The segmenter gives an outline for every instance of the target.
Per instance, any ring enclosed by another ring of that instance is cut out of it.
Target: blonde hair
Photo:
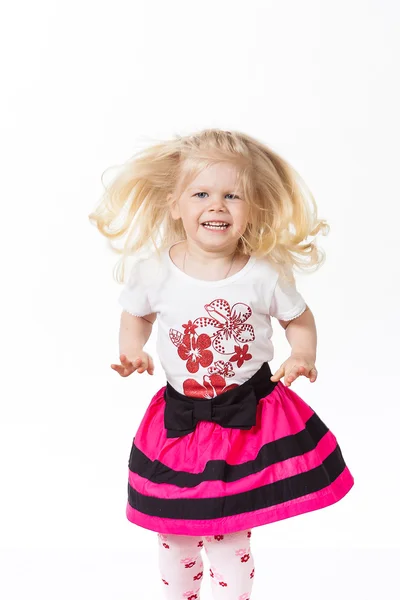
[[[293,279],[292,266],[304,270],[314,270],[322,264],[326,254],[317,247],[313,238],[321,231],[325,236],[330,229],[326,221],[318,219],[315,199],[301,177],[291,165],[268,147],[252,137],[236,131],[225,131],[217,129],[206,129],[197,133],[160,142],[140,151],[122,165],[117,175],[105,191],[96,210],[89,215],[89,219],[109,241],[113,250],[123,255],[117,266],[117,282],[124,282],[124,267],[126,258],[151,246],[159,253],[186,236],[181,220],[173,220],[170,211],[170,206],[199,172],[211,164],[226,162],[234,164],[238,171],[238,179],[244,193],[244,199],[249,205],[249,218],[247,228],[238,241],[238,248],[242,254],[268,258],[284,276]],[[126,236],[123,249],[116,248],[112,242]],[[119,218],[120,223],[112,228]]]

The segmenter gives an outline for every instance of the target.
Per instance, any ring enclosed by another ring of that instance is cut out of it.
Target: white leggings
[[[203,561],[201,553],[203,546],[209,561],[212,590],[214,600],[249,600],[252,588],[254,575],[254,560],[250,547],[251,530],[247,530],[228,534],[209,536],[192,536],[158,533],[159,553],[159,565],[164,593],[167,600],[200,600],[200,587],[204,576],[203,569]]]

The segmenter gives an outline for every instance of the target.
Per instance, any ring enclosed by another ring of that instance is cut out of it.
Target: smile
[[[223,229],[227,229],[229,226],[229,224],[224,222],[205,222],[201,224],[207,229],[216,229],[220,230]]]

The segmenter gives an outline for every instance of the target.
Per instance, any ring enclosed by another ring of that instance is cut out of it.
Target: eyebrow
[[[211,187],[210,189],[208,186],[200,184],[199,184],[195,186],[191,186],[186,189],[191,190],[198,189],[201,188],[210,191]],[[238,193],[242,193],[242,191],[239,187],[237,190]],[[233,193],[232,191],[231,193]]]

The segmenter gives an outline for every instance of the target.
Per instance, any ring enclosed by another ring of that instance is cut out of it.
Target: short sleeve
[[[148,291],[143,271],[143,260],[138,260],[133,266],[118,300],[123,309],[124,310],[134,316],[140,317],[150,314],[152,311],[148,295]]]
[[[279,320],[291,320],[296,318],[302,314],[306,310],[307,306],[305,301],[300,293],[297,291],[296,284],[289,282],[279,275],[271,298],[269,314]]]

